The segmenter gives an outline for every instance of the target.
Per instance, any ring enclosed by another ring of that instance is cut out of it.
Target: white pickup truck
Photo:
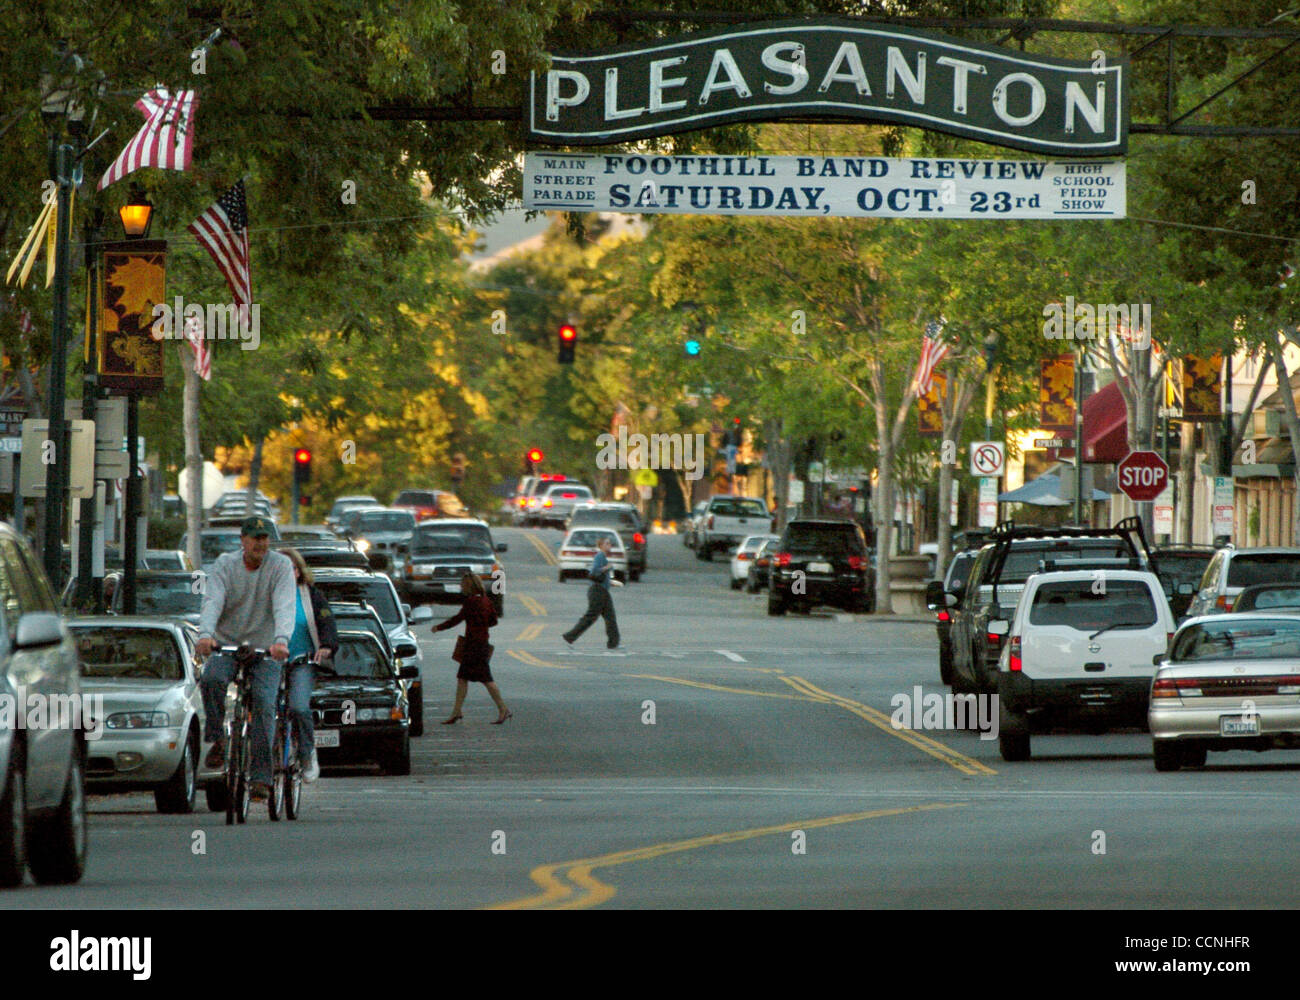
[[[709,501],[697,531],[696,555],[700,560],[711,561],[713,551],[725,551],[735,547],[747,536],[757,534],[766,534],[772,531],[773,519],[764,501],[760,498],[725,495],[714,495]]]

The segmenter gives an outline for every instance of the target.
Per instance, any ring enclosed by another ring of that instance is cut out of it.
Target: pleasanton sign
[[[578,145],[611,144],[749,120],[801,119],[856,120],[909,125],[1030,152],[1068,156],[1118,156],[1126,151],[1128,124],[1127,61],[1082,61],[1027,54],[904,27],[819,19],[760,23],[684,36],[658,43],[630,45],[595,54],[553,55],[550,70],[532,76],[525,118],[529,141]]]

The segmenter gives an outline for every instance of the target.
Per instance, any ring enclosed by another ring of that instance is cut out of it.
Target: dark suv
[[[806,609],[819,604],[829,605],[856,612],[870,612],[875,610],[875,582],[865,536],[860,526],[849,521],[800,519],[788,524],[773,555],[768,610],[768,615],[783,615],[790,606],[797,605]]]
[[[939,659],[941,682],[947,685],[952,683],[952,673],[953,655],[950,635],[952,618],[949,610],[946,606],[935,609],[939,649]],[[964,551],[954,553],[948,565],[942,584],[943,591],[954,592],[962,590],[979,553],[978,549],[969,549]]]

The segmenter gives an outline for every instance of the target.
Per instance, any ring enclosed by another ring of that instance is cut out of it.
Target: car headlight
[[[476,574],[482,576],[491,574],[493,570],[493,566],[490,564],[478,564],[472,567],[472,571]]]
[[[168,727],[171,723],[168,714],[164,712],[123,712],[109,715],[104,724],[106,729],[115,730],[125,730]]]
[[[360,539],[355,542],[357,550],[363,553],[367,553],[371,546],[369,541],[365,539]]]

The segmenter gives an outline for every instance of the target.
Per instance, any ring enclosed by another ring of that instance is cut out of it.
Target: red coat
[[[476,641],[486,644],[489,639],[489,629],[499,622],[493,603],[486,595],[475,595],[467,598],[457,614],[433,627],[435,632],[453,628],[462,621],[467,622],[466,639],[472,642]]]

